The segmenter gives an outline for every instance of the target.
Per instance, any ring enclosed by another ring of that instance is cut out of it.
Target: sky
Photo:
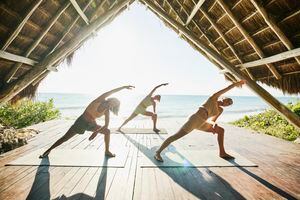
[[[99,31],[96,36],[85,43],[80,49],[76,51],[71,66],[64,63],[58,67],[58,72],[51,72],[40,85],[38,92],[65,93],[83,93],[95,95],[123,85],[135,85],[135,94],[143,94],[147,93],[155,86],[160,83],[169,82],[168,86],[158,89],[161,94],[207,95],[211,94],[227,86],[231,82],[225,81],[224,76],[218,72],[218,68],[214,65],[182,39],[173,31],[165,26],[161,20],[144,6],[137,2],[132,4],[130,8],[122,13],[112,22]],[[236,88],[230,91],[227,95],[232,96],[252,96],[256,94],[246,87],[241,88],[243,89]],[[281,92],[272,88],[263,87],[276,96],[284,96]]]

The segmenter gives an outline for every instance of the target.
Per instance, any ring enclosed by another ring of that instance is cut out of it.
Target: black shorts
[[[83,134],[86,131],[94,131],[98,128],[100,128],[100,126],[95,123],[97,122],[91,122],[85,119],[86,118],[82,115],[78,118],[77,118],[73,125],[72,125],[70,129],[71,129],[75,132],[79,134]]]

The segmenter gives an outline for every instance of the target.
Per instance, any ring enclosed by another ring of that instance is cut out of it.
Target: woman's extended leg
[[[158,132],[161,130],[157,129],[156,125],[157,123],[157,114],[147,111],[141,115],[148,116],[150,116],[152,118],[153,124],[153,131],[157,133]]]
[[[224,128],[221,127],[216,124],[214,127],[212,124],[208,124],[210,125],[203,131],[210,132],[211,132],[218,135],[217,137],[219,148],[219,156],[223,158],[228,158],[226,159],[234,158],[234,157],[226,153],[224,146],[224,132],[225,132]]]
[[[132,113],[123,123],[118,129],[118,131],[122,132],[121,131],[121,128],[125,125],[131,120],[137,116],[137,114],[136,113]]]
[[[167,138],[156,152],[155,156],[154,156],[156,160],[159,160],[157,161],[163,162],[163,160],[160,154],[161,154],[162,151],[173,142],[188,134],[188,133],[190,133],[185,131],[181,128],[177,133]]]
[[[59,139],[47,150],[43,153],[44,154],[39,157],[42,158],[48,156],[51,151],[52,150],[58,146],[65,142],[71,138],[75,135],[76,135],[76,133],[72,128],[72,126],[66,133],[66,134]]]

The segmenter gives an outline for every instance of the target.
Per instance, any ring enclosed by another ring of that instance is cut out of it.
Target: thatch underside
[[[186,27],[191,33],[196,36],[205,44],[217,52],[224,59],[236,67],[240,68],[244,74],[253,80],[281,89],[284,93],[295,94],[300,94],[300,54],[279,60],[249,67],[243,67],[247,63],[283,53],[300,47],[300,0],[294,0],[199,0],[151,0],[165,12],[170,17]],[[70,0],[29,0],[25,1],[13,0],[5,0],[0,2],[0,91],[4,91],[8,87],[21,79],[54,52],[59,50],[87,27],[113,9],[121,1],[109,0],[75,0],[82,12],[77,10]],[[34,81],[19,93],[18,97],[31,96],[35,93],[38,84],[50,71],[39,73],[37,77],[32,77]],[[218,67],[228,80],[233,81],[237,80],[233,74],[225,69],[212,58],[200,49],[191,41],[183,35],[180,37],[185,40],[195,49],[205,56]],[[51,65],[56,67],[65,59],[70,62],[75,51],[88,39],[93,36],[91,34],[73,48],[66,52],[64,56]],[[120,9],[96,29],[100,29],[112,20],[129,5],[134,1],[130,0],[127,5]],[[167,26],[180,34],[177,28],[162,19]],[[18,55],[25,59],[21,64]],[[9,52],[9,57],[5,54]]]

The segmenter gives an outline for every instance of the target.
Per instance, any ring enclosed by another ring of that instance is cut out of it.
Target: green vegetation
[[[288,121],[283,118],[283,117],[273,110],[268,110],[259,114],[250,116],[246,116],[243,118],[233,122],[231,122],[232,124],[240,127],[244,127],[267,134],[275,136],[287,140],[292,141],[299,137],[300,133],[295,127],[288,123]],[[289,104],[286,106],[290,109],[299,116],[300,116],[300,102],[299,102],[295,104]]]
[[[53,100],[52,99],[47,102],[36,102],[29,100],[22,100],[15,104],[14,105],[10,104],[4,104],[6,105],[0,107],[0,123],[3,125],[7,126],[11,126],[15,128],[21,128],[42,122],[54,119],[60,116],[60,114],[59,110],[54,108]]]
[[[52,99],[47,102],[34,102],[30,100],[22,100],[15,104],[6,104],[0,107],[0,154],[16,148],[25,144],[27,144],[27,140],[35,136],[38,132],[38,131],[31,129],[26,128],[22,129],[21,128],[56,118],[60,116],[59,110],[54,108],[53,101]]]

